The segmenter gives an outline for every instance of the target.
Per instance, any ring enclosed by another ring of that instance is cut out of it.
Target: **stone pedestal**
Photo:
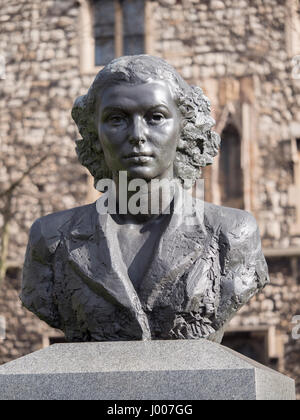
[[[295,385],[293,380],[259,364],[223,346],[204,340],[180,340],[176,341],[121,342],[58,344],[16,360],[0,367],[0,400],[12,399],[69,400],[85,399],[92,400],[232,400],[295,400]]]

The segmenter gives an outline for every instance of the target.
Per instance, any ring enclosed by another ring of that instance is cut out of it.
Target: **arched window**
[[[243,177],[243,173],[241,163],[241,138],[239,132],[233,124],[228,124],[223,131],[221,135],[221,145],[219,167],[219,182],[221,193],[221,204],[228,207],[244,209]]]

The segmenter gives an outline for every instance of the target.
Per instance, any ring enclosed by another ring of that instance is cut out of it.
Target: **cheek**
[[[171,124],[166,125],[156,132],[155,139],[155,145],[158,149],[161,148],[161,150],[166,152],[167,153],[171,153],[176,151],[178,143],[180,136],[180,129],[179,124],[174,125],[174,124],[169,123]]]
[[[113,151],[119,143],[119,136],[117,135],[116,130],[107,130],[104,128],[102,128],[98,130],[99,136],[99,140],[101,145],[104,150],[107,149],[111,151]]]

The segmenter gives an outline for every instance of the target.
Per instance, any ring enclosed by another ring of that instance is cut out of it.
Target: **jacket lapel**
[[[185,212],[184,200],[177,196],[177,211],[172,216],[169,224],[164,233],[161,237],[151,265],[140,288],[140,296],[143,306],[146,311],[151,311],[156,306],[180,306],[180,310],[192,310],[191,302],[195,296],[202,295],[206,288],[208,281],[208,274],[209,266],[202,255],[208,255],[211,244],[210,234],[206,229],[204,225],[204,217],[203,210],[200,202],[200,209],[195,207],[195,211],[192,225]],[[185,285],[185,303],[176,301],[172,292],[183,275],[187,275]]]
[[[138,297],[133,286],[128,278],[127,271],[122,259],[120,250],[114,230],[114,226],[109,215],[99,215],[94,204],[89,211],[75,216],[70,222],[68,234],[64,226],[64,238],[68,256],[68,260],[74,270],[90,288],[95,293],[104,297],[114,305],[120,305],[126,308],[134,314],[142,330],[143,339],[150,339],[150,331],[146,315],[143,311]]]

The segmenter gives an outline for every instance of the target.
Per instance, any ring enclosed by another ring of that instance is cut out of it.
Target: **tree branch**
[[[13,193],[16,188],[21,184],[25,177],[29,175],[34,169],[42,164],[50,155],[48,154],[43,156],[38,160],[38,161],[33,164],[22,174],[18,180],[12,183],[10,187],[6,190],[0,193],[0,198],[5,197]]]
[[[12,183],[9,188],[4,191],[0,193],[0,198],[6,198],[5,202],[4,207],[1,211],[3,215],[3,225],[1,230],[0,245],[0,288],[4,281],[7,269],[7,261],[9,244],[10,236],[10,224],[12,217],[12,211],[11,207],[13,194],[16,188],[21,184],[25,177],[29,175],[35,168],[39,166],[51,155],[49,154],[44,154],[38,161],[33,164],[21,175],[19,179]]]

